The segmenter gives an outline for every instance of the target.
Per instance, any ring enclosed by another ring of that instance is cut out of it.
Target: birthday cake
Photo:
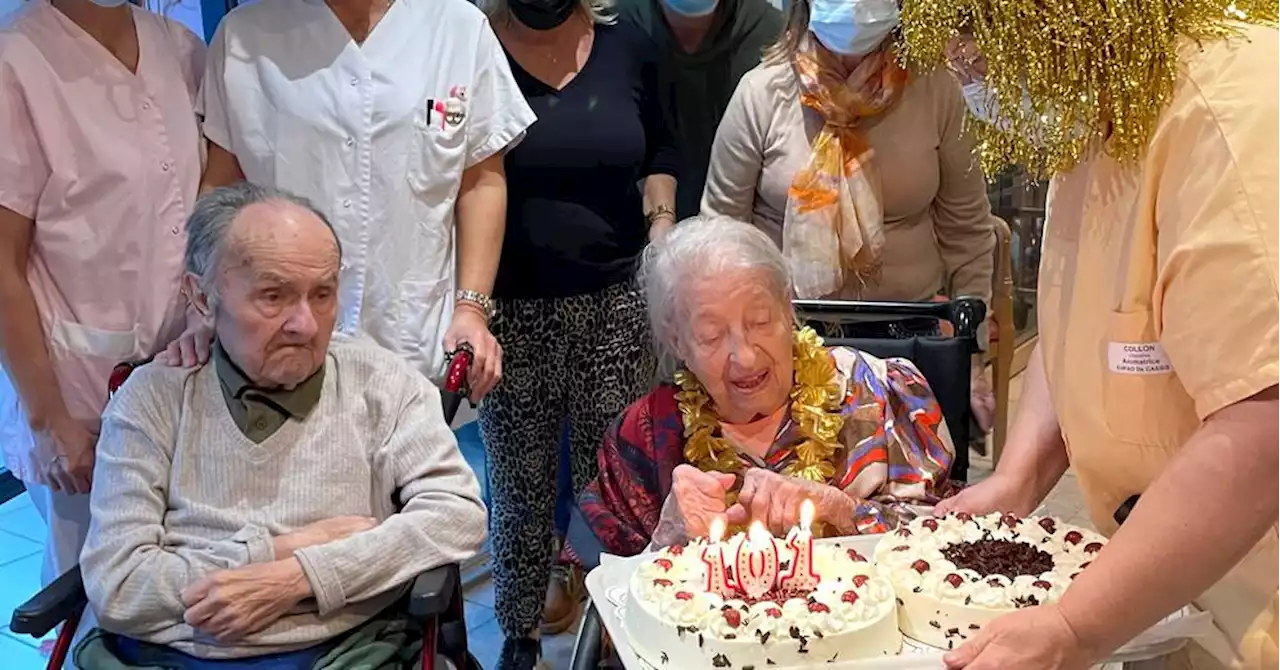
[[[782,541],[756,527],[749,533],[741,533],[722,542],[699,539],[686,545],[667,547],[640,565],[632,575],[622,619],[634,652],[656,668],[735,668],[743,670],[800,666],[897,654],[901,649],[893,587],[864,556],[837,543],[814,544],[810,533],[797,527]]]
[[[995,513],[977,517],[964,514],[918,518],[881,539],[874,554],[878,568],[890,579],[897,594],[899,627],[904,635],[934,647],[952,649],[974,636],[990,621],[1014,609],[1056,602],[1079,572],[1085,569],[1107,541],[1100,534],[1046,517],[1020,518],[1011,514]]]

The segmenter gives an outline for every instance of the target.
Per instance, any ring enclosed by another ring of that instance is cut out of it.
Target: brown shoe
[[[539,628],[544,635],[557,635],[569,630],[578,620],[581,615],[585,598],[584,576],[580,568],[574,565],[557,565],[553,566],[544,604],[543,622]]]

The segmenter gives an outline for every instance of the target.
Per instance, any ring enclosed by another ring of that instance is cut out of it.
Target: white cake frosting
[[[1107,540],[1093,531],[1066,524],[1050,517],[1019,518],[1013,515],[995,513],[983,516],[954,515],[918,518],[881,539],[874,554],[877,567],[891,582],[899,600],[898,615],[900,631],[908,637],[942,649],[954,648],[974,636],[986,623],[1014,609],[1057,602],[1076,575],[1088,565]],[[974,569],[957,566],[952,557],[967,565],[978,548],[989,550],[1006,542],[1028,547],[1015,549],[1028,559],[1008,571],[1034,574],[983,574]]]
[[[656,668],[728,668],[761,670],[898,654],[903,640],[898,630],[894,589],[866,558],[837,542],[814,545],[814,571],[820,579],[811,593],[788,596],[781,603],[768,597],[751,604],[739,598],[724,599],[706,590],[705,565],[701,558],[706,543],[700,539],[688,545],[663,549],[640,565],[631,576],[628,601],[623,614],[627,635],[635,652]],[[795,559],[793,550],[777,539],[773,540],[781,562],[788,564]],[[723,543],[727,556],[734,556],[745,536],[740,534]]]

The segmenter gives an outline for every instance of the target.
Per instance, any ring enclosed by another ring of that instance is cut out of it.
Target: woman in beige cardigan
[[[718,128],[701,205],[702,213],[751,221],[773,237],[789,260],[798,297],[918,301],[944,296],[991,297],[995,232],[983,173],[975,158],[972,138],[964,131],[966,108],[958,81],[949,71],[907,72],[898,66],[893,52],[898,21],[897,0],[792,0],[785,32],[758,67],[743,76]],[[985,431],[994,412],[990,393],[975,364],[974,416]],[[887,330],[889,335],[931,334],[938,326],[927,320]],[[880,336],[884,333],[859,329],[857,336]]]

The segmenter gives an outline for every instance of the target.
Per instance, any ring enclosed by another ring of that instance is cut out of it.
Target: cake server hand
[[[1011,668],[1022,670],[1087,670],[1097,659],[1087,649],[1060,610],[1056,605],[1045,605],[1018,610],[1003,616],[989,624],[976,637],[944,656],[946,670],[1005,670]]]

